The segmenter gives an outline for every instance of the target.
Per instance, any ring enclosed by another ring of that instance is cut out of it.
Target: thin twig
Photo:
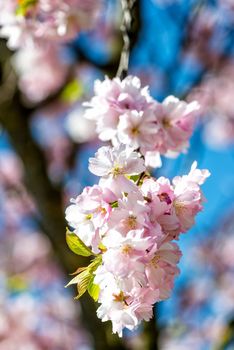
[[[117,75],[120,79],[124,79],[127,76],[129,63],[129,59],[131,44],[131,38],[132,30],[133,18],[132,14],[133,8],[136,2],[136,0],[121,0],[121,1],[123,16],[121,27],[120,29],[121,29],[123,40],[123,46],[118,69],[117,74]]]

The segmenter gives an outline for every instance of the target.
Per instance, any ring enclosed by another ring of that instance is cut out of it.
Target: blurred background
[[[210,350],[234,350],[234,115],[234,0],[138,0],[133,11],[133,30],[131,34],[130,74],[138,75],[144,85],[149,85],[151,94],[160,101],[170,93],[188,101],[196,99],[201,103],[201,114],[188,153],[174,160],[163,158],[163,167],[155,172],[155,176],[162,175],[171,178],[176,175],[186,173],[194,160],[198,161],[199,168],[209,168],[211,176],[203,188],[207,201],[203,212],[198,215],[195,227],[179,241],[183,255],[180,265],[181,273],[176,282],[172,297],[156,306],[156,323],[145,326],[133,333],[126,332],[122,342],[111,334],[110,326],[103,325],[96,317],[94,305],[88,297],[82,298],[80,302],[74,301],[75,290],[64,288],[70,278],[69,274],[87,262],[72,254],[66,246],[64,212],[70,198],[78,195],[84,186],[93,184],[97,179],[88,171],[88,159],[100,145],[96,136],[94,123],[84,119],[82,103],[93,97],[93,80],[116,76],[122,47],[121,29],[121,5],[119,0],[104,0],[96,24],[92,30],[81,32],[74,40],[52,47],[45,52],[33,49],[9,51],[3,38],[0,42],[0,304],[0,350],[68,350],[115,349]]]

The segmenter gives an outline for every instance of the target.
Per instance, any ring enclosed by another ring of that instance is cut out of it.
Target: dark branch
[[[34,141],[31,135],[30,128],[30,119],[33,109],[25,107],[22,103],[20,98],[20,94],[17,88],[17,79],[10,65],[10,61],[11,53],[6,47],[3,41],[0,41],[0,48],[1,52],[0,63],[0,87],[1,91],[0,100],[0,124],[7,133],[14,149],[24,164],[25,175],[24,180],[26,187],[33,197],[38,209],[38,221],[40,226],[49,239],[52,245],[59,264],[64,270],[66,274],[75,271],[78,266],[86,266],[88,261],[73,254],[66,245],[65,238],[65,231],[66,225],[64,217],[62,198],[62,188],[58,186],[53,185],[48,176],[47,171],[47,164],[43,153]],[[96,309],[93,301],[87,295],[80,300],[82,311],[82,321],[93,337],[95,350],[112,350],[116,349],[125,350],[121,342],[117,337],[113,338],[114,343],[110,343],[104,324],[96,318]]]

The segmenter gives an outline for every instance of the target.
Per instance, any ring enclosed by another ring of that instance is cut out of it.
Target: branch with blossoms
[[[68,245],[76,254],[92,257],[91,265],[77,269],[75,277],[68,284],[77,284],[78,298],[87,291],[100,304],[96,315],[103,321],[111,320],[114,333],[121,336],[124,328],[132,330],[138,327],[141,321],[149,321],[153,314],[153,304],[169,298],[174,282],[174,278],[180,273],[177,265],[182,255],[176,240],[193,226],[196,214],[202,210],[204,198],[200,188],[210,174],[208,170],[199,170],[195,161],[188,175],[174,177],[171,183],[166,177],[154,178],[150,175],[150,169],[161,166],[160,155],[174,156],[186,151],[199,108],[197,102],[187,103],[172,96],[167,97],[161,104],[151,97],[147,87],[142,87],[138,77],[128,76],[122,80],[115,78],[111,80],[107,78],[102,82],[96,81],[94,86],[95,96],[86,104],[87,110],[85,114],[87,118],[96,120],[98,137],[103,141],[111,141],[114,146],[102,146],[93,157],[89,159],[89,170],[101,178],[98,184],[84,189],[66,210],[66,218],[71,229],[67,234]]]
[[[122,0],[123,20],[122,29],[124,45],[117,75],[121,78],[107,79],[102,82],[96,81],[94,85],[95,96],[86,105],[87,109],[85,117],[96,121],[98,136],[103,141],[111,141],[113,145],[101,147],[93,158],[89,159],[89,170],[101,178],[98,184],[84,189],[66,210],[66,218],[72,231],[67,231],[67,242],[72,251],[79,255],[94,257],[89,266],[78,268],[76,275],[67,285],[76,284],[79,298],[87,291],[94,300],[100,303],[96,314],[103,321],[111,320],[113,332],[121,336],[124,328],[132,330],[138,327],[142,320],[149,321],[153,315],[153,304],[168,298],[173,287],[174,279],[179,272],[177,265],[181,256],[178,245],[173,241],[193,226],[195,215],[202,209],[203,197],[200,187],[210,174],[207,170],[198,170],[194,162],[188,175],[174,178],[172,182],[163,177],[156,179],[150,176],[149,170],[161,166],[161,154],[174,157],[187,150],[189,138],[192,134],[199,106],[195,101],[188,104],[172,96],[167,97],[161,104],[151,97],[147,87],[142,88],[138,77],[127,76],[130,44],[129,34],[132,22],[131,11],[134,2]]]
[[[90,159],[89,171],[101,177],[98,185],[85,188],[81,195],[72,201],[72,205],[67,208],[66,217],[72,231],[67,231],[67,241],[69,246],[76,254],[93,258],[89,266],[77,268],[76,275],[69,284],[77,284],[79,298],[87,291],[100,305],[97,312],[102,321],[112,320],[113,331],[121,336],[124,328],[135,329],[143,319],[147,321],[152,317],[153,305],[157,302],[168,298],[173,287],[174,278],[179,272],[177,265],[181,255],[178,245],[173,240],[179,238],[180,233],[186,232],[194,223],[194,217],[202,209],[203,199],[200,187],[209,175],[209,171],[196,169],[196,162],[187,176],[177,177],[171,182],[165,178],[155,179],[149,175],[150,169],[161,165],[160,155],[173,156],[185,151],[193,129],[198,107],[196,102],[188,104],[170,95],[161,104],[151,97],[146,87],[142,88],[138,78],[129,76],[123,79],[127,73],[130,42],[128,36],[131,25],[131,12],[128,7],[135,2],[122,0],[122,4],[128,4],[124,11],[124,47],[120,72],[121,79],[117,78],[95,83],[95,96],[87,105],[86,118],[96,119],[98,136],[104,141],[112,141],[113,147],[107,146],[100,148],[94,158]],[[48,5],[42,1],[12,0],[0,5],[1,10],[0,21],[2,28],[0,35],[8,37],[8,45],[12,48],[23,47],[25,51],[31,44],[35,45],[37,57],[31,57],[33,69],[20,80],[22,91],[26,85],[30,100],[42,100],[63,83],[66,75],[63,65],[55,65],[58,47],[54,42],[65,42],[74,38],[81,29],[85,27],[96,14],[98,1],[70,1],[62,2],[50,1]],[[38,84],[36,91],[29,87],[34,67],[43,60],[45,64],[44,70],[52,69],[51,78],[46,79],[48,90],[38,91],[42,84]],[[53,71],[61,73],[56,75],[58,81],[54,81]],[[24,55],[20,54],[17,59],[24,62]],[[80,13],[86,20],[81,21]],[[26,140],[28,137],[28,129],[26,128]]]

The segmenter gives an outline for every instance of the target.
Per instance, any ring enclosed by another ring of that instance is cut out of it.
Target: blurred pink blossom
[[[42,44],[47,41],[65,42],[75,38],[82,30],[90,29],[94,26],[101,4],[101,0],[73,0],[68,0],[64,1],[58,0],[36,0],[31,2],[12,0],[6,1],[0,0],[0,24],[2,27],[0,35],[8,39],[8,46],[13,49],[25,46],[33,46],[36,44]]]
[[[55,45],[51,45],[47,47],[27,48],[21,48],[13,57],[13,65],[19,76],[19,87],[29,100],[35,103],[42,101],[50,95],[56,92],[64,83],[68,72],[69,66],[60,56],[61,53],[59,47]]]
[[[229,102],[232,101],[234,88],[234,64],[231,61],[223,66],[223,68],[218,73],[206,77],[198,88],[195,89],[191,94],[191,99],[195,98],[199,101],[204,118],[204,139],[209,145],[215,148],[224,147],[234,142],[234,115],[232,103]]]

